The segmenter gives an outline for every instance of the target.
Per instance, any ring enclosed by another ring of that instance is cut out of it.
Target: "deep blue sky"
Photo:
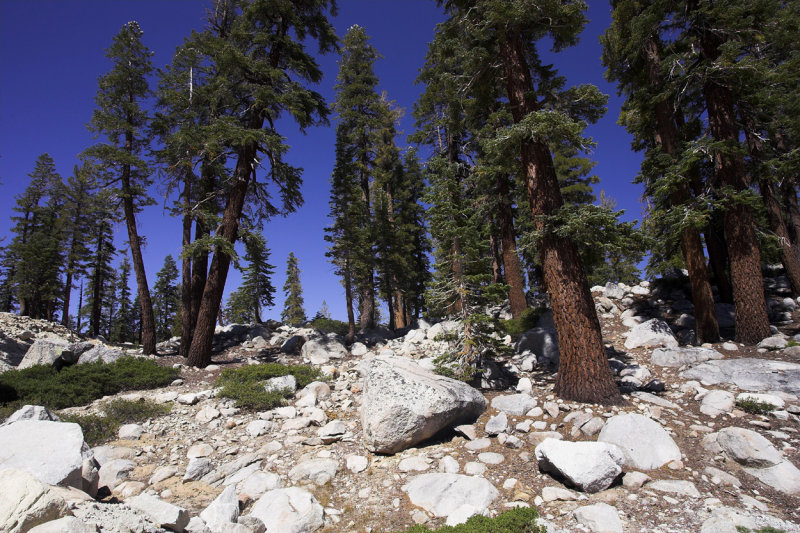
[[[176,46],[194,29],[203,29],[208,2],[193,0],[67,0],[0,0],[0,238],[8,235],[14,197],[25,189],[36,158],[45,151],[51,155],[64,179],[70,175],[79,153],[94,142],[85,127],[93,111],[98,77],[110,69],[103,52],[124,23],[135,19],[144,31],[143,42],[154,52],[153,65],[160,68],[169,62]],[[304,206],[285,219],[275,219],[265,225],[265,234],[272,252],[272,262],[277,268],[274,284],[279,290],[276,307],[266,312],[265,317],[280,318],[286,257],[291,250],[299,258],[307,315],[313,315],[325,299],[335,318],[344,319],[343,291],[325,258],[324,228],[327,224],[329,181],[334,157],[334,128],[311,128],[304,137],[292,128],[282,132],[292,147],[288,160],[304,168]],[[414,129],[410,111],[422,88],[414,83],[436,24],[444,18],[433,0],[340,0],[335,26],[341,37],[353,23],[365,28],[377,50],[385,57],[375,65],[381,88],[407,112],[402,121],[403,140]],[[609,3],[593,1],[588,14],[590,21],[578,46],[549,57],[571,84],[594,83],[611,96],[608,115],[587,131],[599,144],[592,156],[598,163],[594,172],[602,179],[595,192],[604,189],[626,212],[626,220],[641,217],[640,187],[630,184],[638,171],[641,156],[630,151],[630,136],[616,123],[620,103],[613,86],[604,81],[598,37],[610,23]],[[144,253],[151,287],[166,254],[180,255],[180,221],[170,218],[165,209],[174,200],[163,196],[163,187],[155,186],[151,192],[159,204],[140,213],[139,226],[148,243]],[[319,57],[326,78],[317,89],[331,102],[337,69],[337,56]],[[238,273],[231,271],[225,294],[237,287]],[[116,227],[117,243],[120,248],[126,238],[123,225]]]

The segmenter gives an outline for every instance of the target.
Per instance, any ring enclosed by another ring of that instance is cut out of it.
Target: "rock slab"
[[[34,477],[24,471],[16,469],[1,469],[0,474],[0,526],[0,531],[11,533],[18,533],[27,531],[36,526],[71,514],[67,502]]]
[[[306,533],[314,531],[322,527],[324,510],[311,493],[303,489],[294,487],[276,489],[265,493],[256,501],[249,514],[259,519],[266,525],[266,533]]]
[[[750,391],[780,391],[796,395],[800,394],[800,364],[770,360],[751,358],[741,358],[710,361],[695,366],[681,373],[681,377],[685,379],[695,379],[711,385],[722,383],[734,384],[740,389]]]
[[[54,485],[71,486],[79,489],[83,489],[82,474],[83,459],[92,455],[84,441],[82,430],[78,424],[57,422],[42,420],[22,420],[5,426],[0,427],[0,468],[14,468],[26,471],[44,483]]]
[[[413,478],[401,489],[408,494],[411,503],[438,517],[449,517],[453,515],[470,516],[484,512],[499,495],[498,490],[487,480],[483,478],[449,473],[430,473],[420,475]]]
[[[625,457],[625,465],[635,469],[644,470],[656,469],[672,461],[681,459],[681,452],[677,445],[661,425],[646,416],[634,413],[617,415],[610,418],[599,434],[598,441],[618,445]]]
[[[481,393],[463,382],[437,375],[423,369],[412,361],[401,358],[377,358],[369,362],[364,381],[361,414],[365,446],[372,452],[393,454],[431,437],[443,428],[473,421],[486,409],[487,401]]]
[[[580,490],[591,493],[598,492],[609,487],[622,471],[622,466],[625,461],[625,457],[617,445],[600,442],[574,442],[552,439],[547,439],[535,448],[535,454],[541,471],[550,473],[564,478],[568,484]]]

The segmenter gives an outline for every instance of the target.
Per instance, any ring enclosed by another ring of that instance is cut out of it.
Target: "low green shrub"
[[[742,526],[736,526],[737,532],[742,533],[786,533],[785,530],[779,529],[774,528],[770,526],[763,527],[756,530],[752,530],[746,527]]]
[[[348,323],[346,322],[328,318],[318,318],[310,321],[310,326],[315,329],[322,331],[335,333],[342,336],[346,336],[349,330]]]
[[[737,400],[735,403],[736,407],[748,413],[759,415],[766,414],[776,409],[774,405],[770,403],[751,399],[746,399],[744,400]]]
[[[43,405],[51,409],[60,409],[68,407],[84,405],[104,396],[124,391],[151,389],[167,385],[177,377],[179,373],[177,369],[161,366],[148,359],[129,357],[124,357],[113,363],[94,363],[64,367],[60,371],[49,365],[41,365],[19,370],[10,370],[0,374],[0,404],[19,406],[25,404]]]
[[[511,509],[493,518],[477,515],[472,517],[464,523],[454,526],[445,526],[432,530],[422,525],[417,525],[407,529],[405,533],[534,533],[546,533],[545,527],[535,524],[539,514],[533,507]]]
[[[93,415],[69,415],[61,417],[64,422],[71,422],[79,424],[83,431],[85,441],[92,447],[115,439],[120,425],[132,423],[138,423],[170,413],[170,406],[140,399],[135,401],[116,399],[103,406],[102,410],[105,416]]]
[[[318,368],[302,365],[294,365],[288,366],[275,363],[267,363],[265,364],[246,366],[234,369],[227,369],[222,372],[214,385],[221,388],[220,396],[235,399],[237,407],[258,410],[267,410],[284,404],[286,399],[294,392],[289,390],[265,391],[264,386],[266,380],[291,374],[296,378],[299,387],[303,387],[314,381],[324,379],[322,372]]]
[[[500,321],[501,328],[505,333],[516,337],[537,326],[538,321],[542,314],[542,309],[529,308],[524,311],[520,317]]]

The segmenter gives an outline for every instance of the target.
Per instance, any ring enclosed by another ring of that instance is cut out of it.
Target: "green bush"
[[[317,330],[335,333],[342,336],[346,336],[349,330],[348,323],[346,322],[328,318],[318,318],[310,321],[310,326]]]
[[[750,399],[738,400],[735,403],[736,407],[748,413],[759,415],[766,414],[776,409],[776,407],[771,403]]]
[[[234,369],[227,369],[222,372],[214,385],[221,388],[220,396],[235,399],[237,407],[258,410],[267,410],[284,404],[286,399],[295,392],[289,390],[265,391],[264,386],[266,380],[291,374],[296,378],[299,388],[324,377],[319,369],[303,365],[296,365],[288,366],[275,363],[266,363],[266,364],[246,366]]]
[[[105,416],[91,415],[76,415],[62,416],[63,422],[71,422],[79,424],[83,431],[85,441],[92,447],[115,439],[119,428],[122,424],[136,423],[161,416],[170,412],[170,407],[141,399],[135,401],[116,399],[102,407]]]
[[[543,313],[541,309],[529,308],[524,311],[520,317],[500,321],[501,329],[506,333],[515,337],[520,335],[536,326],[539,319]]]
[[[43,405],[51,409],[60,409],[68,407],[84,405],[104,396],[124,391],[150,389],[167,385],[179,375],[178,370],[168,367],[161,366],[148,359],[125,357],[113,363],[95,363],[65,367],[59,371],[48,365],[41,365],[19,370],[10,370],[0,375],[0,404],[17,406],[25,404]]]
[[[785,530],[773,528],[774,527],[768,526],[755,530],[752,530],[746,527],[742,526],[736,526],[736,530],[740,533],[786,533]]]
[[[539,514],[533,507],[513,509],[500,514],[494,518],[490,518],[480,515],[473,516],[467,522],[454,526],[445,526],[432,530],[420,524],[407,529],[405,533],[448,533],[546,533],[546,528],[535,524]]]

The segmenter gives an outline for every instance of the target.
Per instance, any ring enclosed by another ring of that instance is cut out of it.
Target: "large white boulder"
[[[91,450],[84,441],[82,430],[78,424],[38,420],[22,420],[0,427],[0,468],[14,468],[26,471],[44,483],[54,485],[71,486],[83,490],[82,469],[84,459],[92,456]]]
[[[401,358],[376,358],[367,363],[362,400],[361,415],[365,445],[370,451],[378,453],[396,453],[432,436],[443,428],[471,422],[485,410],[487,402],[481,393],[463,382],[437,375],[423,369],[413,361]]]
[[[591,493],[601,491],[609,487],[622,471],[625,458],[622,452],[616,445],[600,442],[572,442],[554,439],[546,439],[534,449],[540,471],[563,477],[569,484],[580,490]]]
[[[770,441],[755,431],[745,428],[729,427],[723,429],[716,433],[716,442],[723,452],[740,464],[751,467],[767,467],[776,465],[785,459],[780,451],[775,448]]]
[[[35,365],[52,365],[61,358],[62,352],[67,349],[69,344],[66,340],[55,338],[47,338],[43,339],[36,339],[27,352],[17,368],[22,369],[31,367]]]
[[[346,347],[338,340],[326,337],[320,338],[313,338],[304,343],[301,349],[301,353],[302,357],[308,359],[312,364],[319,365],[325,364],[329,362],[331,358],[340,359],[347,357],[349,353]]]
[[[639,414],[632,413],[618,415],[611,417],[600,432],[598,441],[617,445],[622,451],[625,456],[625,465],[635,469],[646,470],[656,469],[672,461],[681,459],[681,452],[677,445],[661,425],[649,418]]]
[[[634,326],[631,330],[624,344],[626,349],[632,349],[642,347],[650,347],[661,346],[673,348],[678,347],[678,343],[667,323],[658,319],[652,319]]]
[[[733,394],[727,391],[719,390],[711,390],[703,396],[700,408],[701,412],[713,418],[719,415],[731,412],[735,405],[735,400]]]
[[[499,495],[498,490],[487,480],[483,478],[449,473],[430,473],[416,476],[403,486],[402,490],[407,493],[412,504],[422,508],[437,517],[449,517],[456,514],[460,518],[484,513],[489,506]]]
[[[0,469],[0,531],[10,533],[18,533],[25,532],[38,525],[72,514],[66,500],[27,472],[16,469]]]
[[[298,487],[291,487],[269,491],[265,493],[256,501],[249,514],[259,519],[266,525],[266,533],[308,533],[316,530],[323,526],[323,520],[324,510],[311,493]]]

